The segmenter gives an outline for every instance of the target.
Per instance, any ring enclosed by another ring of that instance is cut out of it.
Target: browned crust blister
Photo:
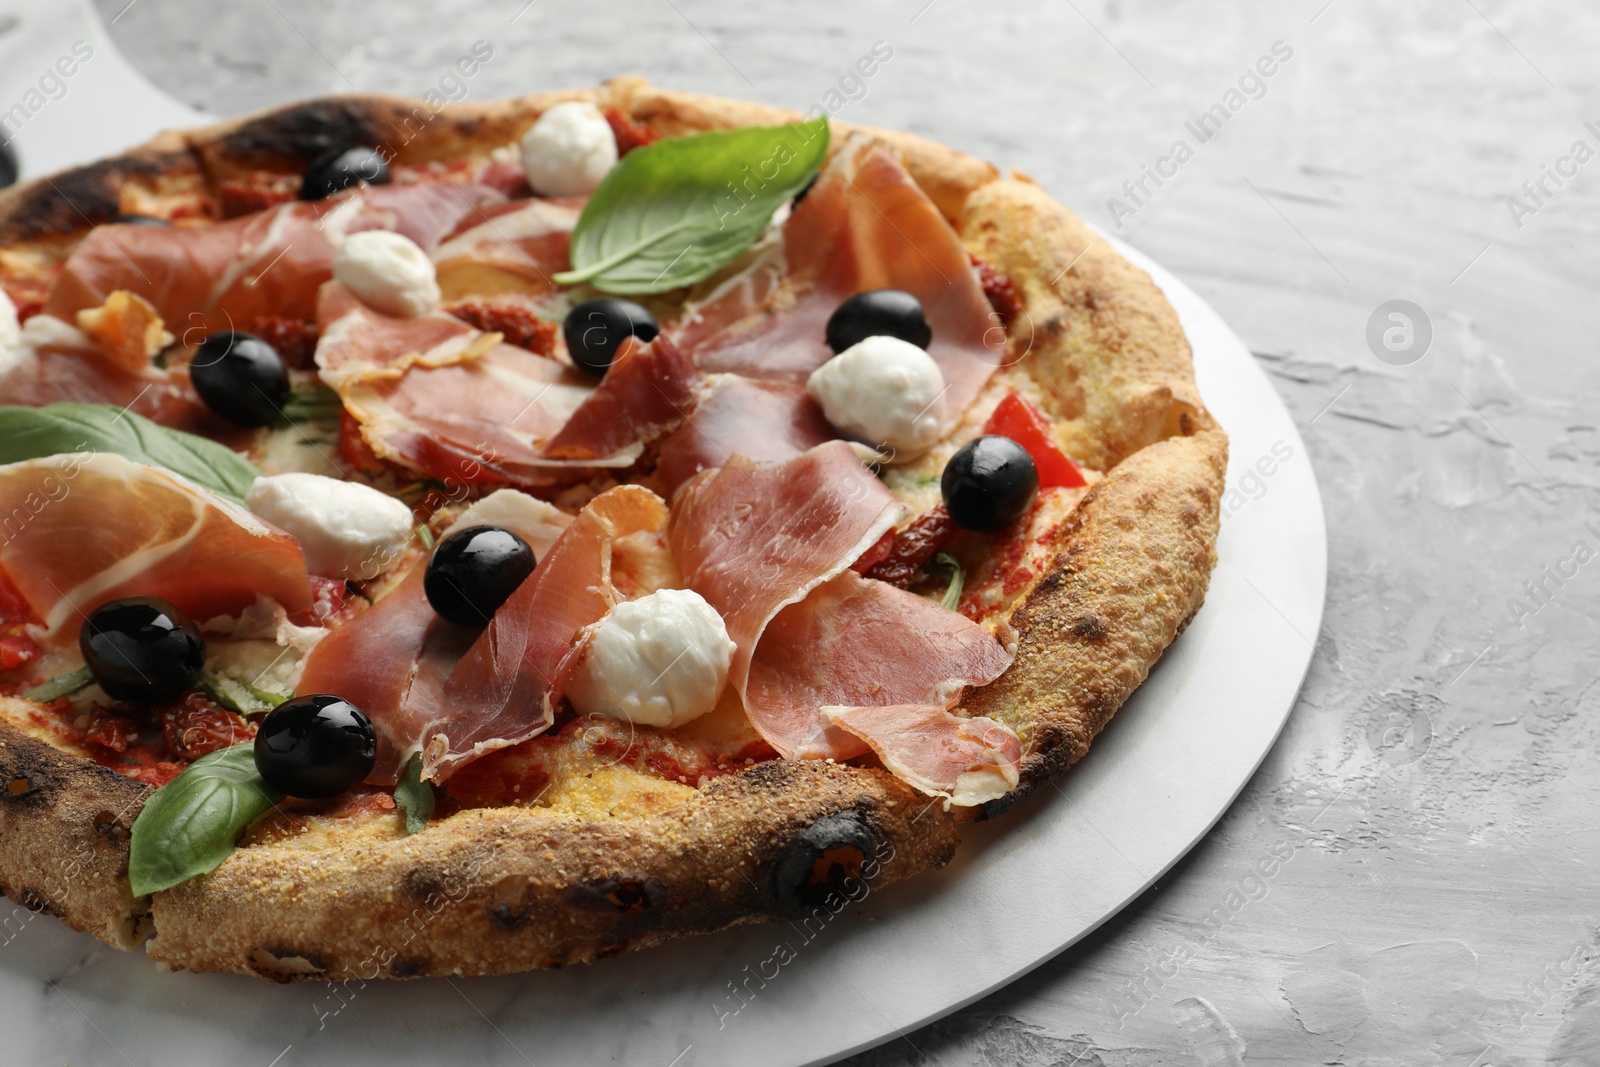
[[[771,762],[710,782],[681,807],[638,819],[592,819],[529,808],[473,810],[434,823],[417,836],[308,848],[274,845],[243,848],[213,873],[155,896],[147,908],[128,894],[126,830],[149,788],[0,724],[0,776],[32,784],[0,795],[0,882],[13,899],[43,907],[119,948],[135,946],[153,924],[148,954],[172,967],[292,977],[362,978],[494,973],[591,960],[687,934],[796,913],[774,890],[771,872],[802,829],[824,817],[846,812],[871,831],[880,884],[944,864],[955,850],[956,818],[881,770],[820,763]],[[1174,311],[1151,280],[1028,180],[1002,179],[990,164],[912,135],[865,129],[890,144],[975,253],[1014,281],[1025,312],[1009,330],[1013,352],[1040,385],[1075,457],[1105,473],[1060,530],[1058,558],[1011,617],[1018,632],[1017,660],[1000,680],[968,697],[966,709],[1010,724],[1025,743],[1020,787],[978,814],[995,815],[1077,760],[1200,606],[1213,563],[1227,442],[1198,399],[1188,345]],[[118,210],[119,183],[211,185],[261,168],[291,173],[336,142],[384,144],[405,165],[483,155],[515,140],[544,109],[561,100],[592,99],[663,135],[799,118],[785,109],[657,89],[626,77],[595,90],[545,93],[497,103],[449,105],[432,114],[416,101],[367,96],[326,98],[159,139],[133,153],[0,193],[0,246],[67,240]]]

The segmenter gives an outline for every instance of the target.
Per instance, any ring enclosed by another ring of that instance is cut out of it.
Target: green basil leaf
[[[78,691],[92,684],[94,679],[89,667],[85,666],[75,671],[52,678],[23,693],[23,698],[41,703],[51,701]]]
[[[0,464],[71,453],[113,453],[134,461],[167,469],[223,496],[239,502],[261,471],[229,448],[198,435],[167,428],[112,405],[62,402],[39,407],[0,406]]]
[[[432,787],[421,779],[423,760],[420,752],[410,757],[393,794],[397,805],[404,811],[406,818],[406,827],[408,835],[422,832],[435,809],[436,798]]]
[[[750,127],[670,138],[633,150],[618,162],[588,199],[571,238],[570,256],[574,269],[553,276],[559,285],[586,283],[604,291],[623,294],[659,293],[702,280],[736,257],[764,232],[775,210],[805,186],[823,163],[830,136],[826,117],[774,127]]]
[[[935,556],[935,566],[947,569],[952,573],[949,584],[940,601],[942,607],[948,610],[956,610],[959,604],[964,584],[964,572],[958,561],[949,554],[941,552]]]
[[[283,795],[269,789],[257,774],[252,743],[245,743],[202,756],[172,781],[151,795],[134,824],[131,835],[129,869],[132,894],[141,896],[164,890],[215,869],[234,851],[238,838],[253,821],[276,805]]]

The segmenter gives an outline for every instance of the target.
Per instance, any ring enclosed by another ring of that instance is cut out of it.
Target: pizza
[[[1155,284],[1031,181],[926,139],[620,79],[594,89],[450,106],[368,95],[321,99],[155,139],[127,153],[0,193],[0,616],[0,887],[13,900],[169,968],[332,980],[500,973],[581,962],[736,923],[829,916],[871,890],[947,863],[963,822],[997,816],[1077,761],[1201,605],[1214,560],[1227,440],[1200,400],[1183,328]]]

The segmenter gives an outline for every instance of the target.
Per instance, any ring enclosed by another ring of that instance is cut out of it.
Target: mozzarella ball
[[[821,407],[827,420],[839,431],[866,444],[891,450],[897,462],[912,459],[927,451],[942,435],[944,378],[936,361],[918,346],[892,336],[871,336],[844,350],[810,374],[806,389]]]
[[[617,147],[611,127],[598,107],[591,103],[573,101],[558,104],[545,111],[522,138],[521,149],[524,171],[530,186],[539,196],[558,197],[586,195],[594,190],[618,159]]]
[[[366,230],[347,236],[339,245],[332,264],[333,277],[352,291],[360,300],[382,313],[398,317],[415,317],[433,310],[439,303],[441,295],[433,262],[420,247],[404,235],[384,230]]]
[[[638,724],[669,728],[680,726],[714,709],[726,683],[734,647],[719,613],[697,593],[690,590],[664,589],[614,607],[591,631],[586,656],[566,694],[578,712],[624,718]]]
[[[413,530],[412,512],[404,503],[366,485],[315,474],[296,472],[259,477],[246,493],[246,503],[252,512],[288,533],[299,542],[309,571],[313,574],[367,580],[383,572],[397,560]]]

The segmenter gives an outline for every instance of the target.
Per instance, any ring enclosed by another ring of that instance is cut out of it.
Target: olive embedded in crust
[[[786,845],[773,867],[770,881],[771,897],[780,912],[801,913],[824,905],[836,910],[844,899],[860,899],[860,887],[877,873],[878,838],[866,821],[858,814],[847,812],[824,816],[799,832]]]
[[[382,153],[370,147],[356,146],[331,150],[313,161],[304,173],[298,198],[309,201],[319,200],[356,184],[381,185],[391,182],[390,168]]]

